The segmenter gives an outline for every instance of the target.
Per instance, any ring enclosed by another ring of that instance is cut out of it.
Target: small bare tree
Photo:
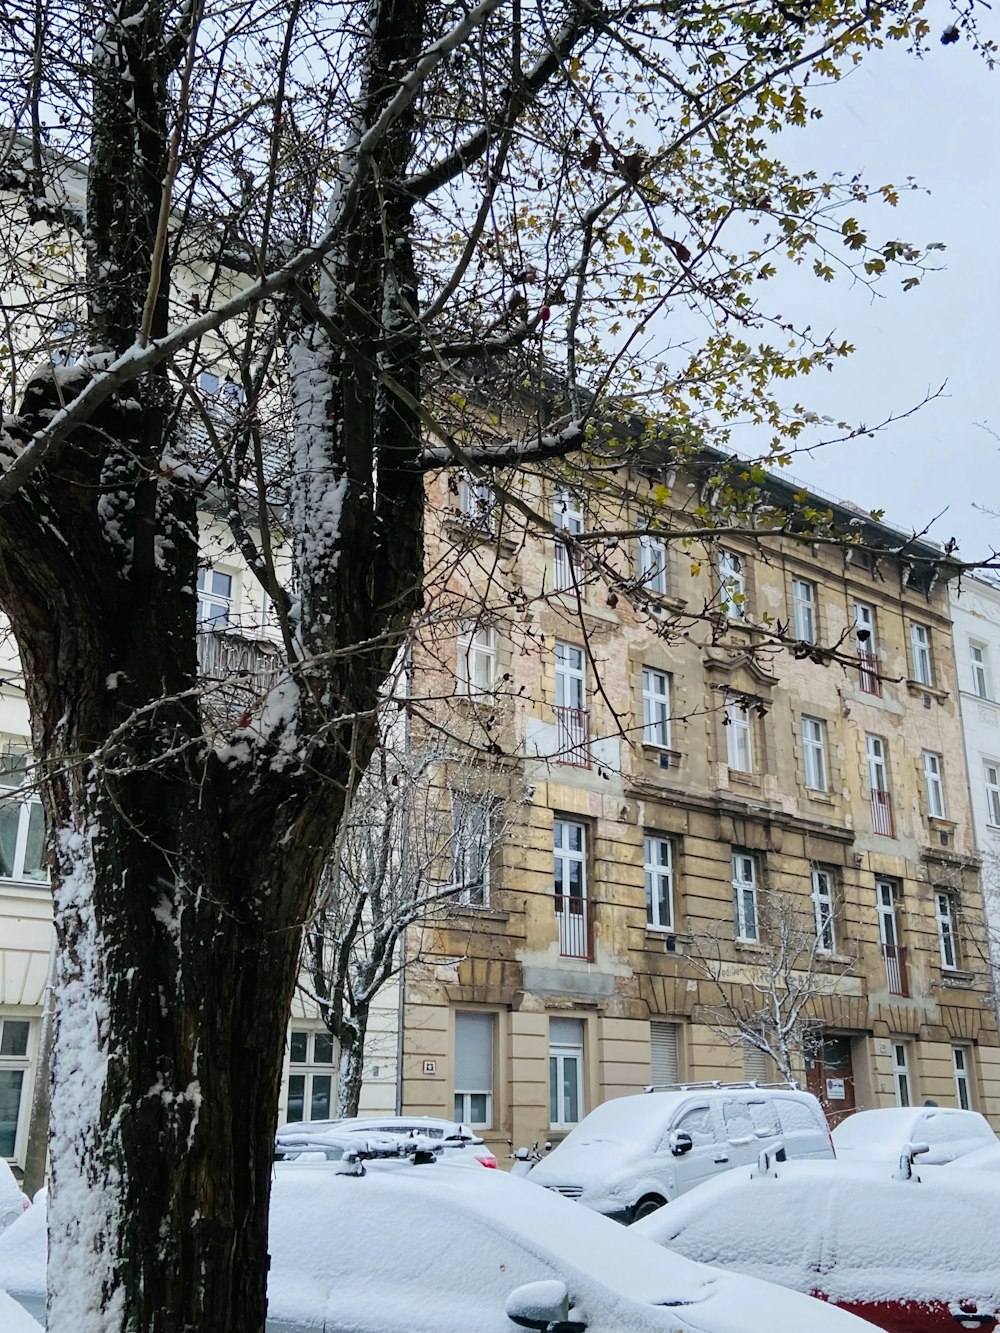
[[[836,992],[841,978],[852,969],[853,961],[833,961],[835,914],[815,912],[813,902],[793,894],[771,890],[759,894],[755,928],[761,948],[750,964],[740,967],[737,980],[732,959],[732,939],[718,929],[692,934],[688,955],[691,962],[716,989],[719,1001],[703,1010],[704,1019],[731,1046],[757,1050],[772,1060],[780,1076],[790,1082],[797,1080],[817,1034],[814,1001]]]
[[[399,736],[384,735],[342,821],[336,848],[325,871],[315,911],[304,935],[302,989],[316,1006],[334,1042],[337,1077],[336,1115],[353,1116],[358,1113],[369,1019],[373,1003],[402,965],[402,941],[409,927],[488,902],[491,858],[508,831],[520,798],[513,779],[464,747],[442,740],[413,749]]]

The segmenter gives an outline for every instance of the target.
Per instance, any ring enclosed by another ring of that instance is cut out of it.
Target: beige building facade
[[[980,1108],[1000,1129],[1000,1051],[982,947],[982,902],[963,752],[945,567],[940,552],[866,521],[858,547],[720,533],[699,547],[667,538],[691,521],[670,507],[699,484],[676,478],[654,524],[629,518],[620,494],[591,506],[553,482],[530,499],[555,524],[551,541],[514,540],[481,483],[478,502],[442,484],[436,501],[446,530],[464,521],[472,532],[441,608],[441,630],[414,657],[417,692],[448,703],[455,728],[506,760],[525,784],[518,824],[485,870],[482,898],[411,940],[403,1009],[401,1101],[406,1112],[461,1117],[477,1126],[501,1157],[513,1145],[558,1138],[599,1102],[655,1083],[776,1076],[779,1067],[744,1039],[732,1018],[781,963],[779,904],[813,940],[793,958],[795,978],[810,990],[793,1074],[821,1096],[832,1123],[853,1108],[932,1102]],[[661,476],[628,481],[639,495],[666,494]],[[632,535],[587,547],[588,532],[630,530]],[[562,531],[583,537],[575,548],[561,545]]]

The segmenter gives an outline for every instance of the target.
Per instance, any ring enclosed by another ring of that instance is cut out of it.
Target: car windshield
[[[918,1114],[912,1109],[903,1108],[897,1109],[888,1108],[877,1110],[858,1112],[845,1118],[832,1130],[836,1152],[856,1152],[860,1155],[881,1155],[899,1153],[904,1143],[910,1140]]]
[[[661,1139],[671,1114],[678,1109],[679,1103],[675,1096],[654,1094],[630,1096],[610,1100],[595,1109],[569,1134],[560,1146],[584,1146],[594,1143],[612,1143],[635,1148],[653,1148]]]

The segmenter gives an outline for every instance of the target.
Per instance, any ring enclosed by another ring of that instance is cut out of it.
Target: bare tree
[[[344,816],[331,862],[324,870],[315,910],[304,932],[302,989],[317,1009],[333,1039],[337,1071],[336,1115],[353,1117],[358,1113],[369,1018],[373,1002],[403,964],[403,943],[410,926],[430,925],[457,910],[475,910],[489,903],[491,862],[516,817],[520,797],[516,778],[466,748],[443,739],[414,748],[382,738]]]
[[[459,464],[474,477],[559,458],[596,483],[651,441],[682,451],[714,422],[743,418],[768,423],[767,457],[782,458],[804,426],[769,387],[850,350],[768,314],[757,290],[783,261],[873,282],[886,269],[920,281],[920,251],[861,229],[859,205],[892,196],[850,175],[820,183],[786,169],[767,133],[808,121],[810,89],[892,38],[920,45],[928,33],[919,1],[636,5],[574,0],[453,5],[407,0],[345,5],[62,0],[6,8],[0,87],[0,336],[6,349],[0,464],[0,603],[17,640],[43,780],[58,947],[51,1131],[49,1326],[53,1333],[260,1333],[265,1319],[267,1205],[285,1026],[300,957],[300,940],[353,782],[376,747],[378,695],[437,570],[424,565],[425,474]],[[212,502],[275,611],[282,644],[236,714],[221,714],[206,693],[196,636],[199,516]],[[742,489],[716,467],[705,480],[714,506],[691,514],[691,541],[735,509],[756,519]],[[507,481],[503,503],[539,532],[553,525]],[[822,514],[794,531],[823,539]],[[790,530],[772,509],[768,530]]]
[[[815,1001],[837,993],[840,979],[851,971],[852,963],[832,957],[835,923],[832,911],[820,919],[808,898],[766,889],[758,896],[754,932],[759,942],[751,958],[734,963],[732,932],[695,932],[686,953],[697,970],[715,987],[719,1001],[703,1012],[703,1017],[727,1043],[741,1050],[752,1049],[771,1059],[781,1078],[791,1083],[800,1079],[818,1031]]]

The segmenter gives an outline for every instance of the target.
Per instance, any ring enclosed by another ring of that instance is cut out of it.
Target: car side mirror
[[[535,1330],[539,1333],[583,1333],[587,1326],[583,1321],[569,1319],[570,1306],[568,1290],[564,1282],[557,1279],[550,1279],[523,1284],[510,1293],[505,1304],[505,1312],[510,1320],[521,1327]]]
[[[675,1130],[670,1133],[668,1142],[671,1153],[676,1156],[680,1156],[692,1150],[693,1146],[693,1141],[690,1135],[683,1131],[679,1131]]]

